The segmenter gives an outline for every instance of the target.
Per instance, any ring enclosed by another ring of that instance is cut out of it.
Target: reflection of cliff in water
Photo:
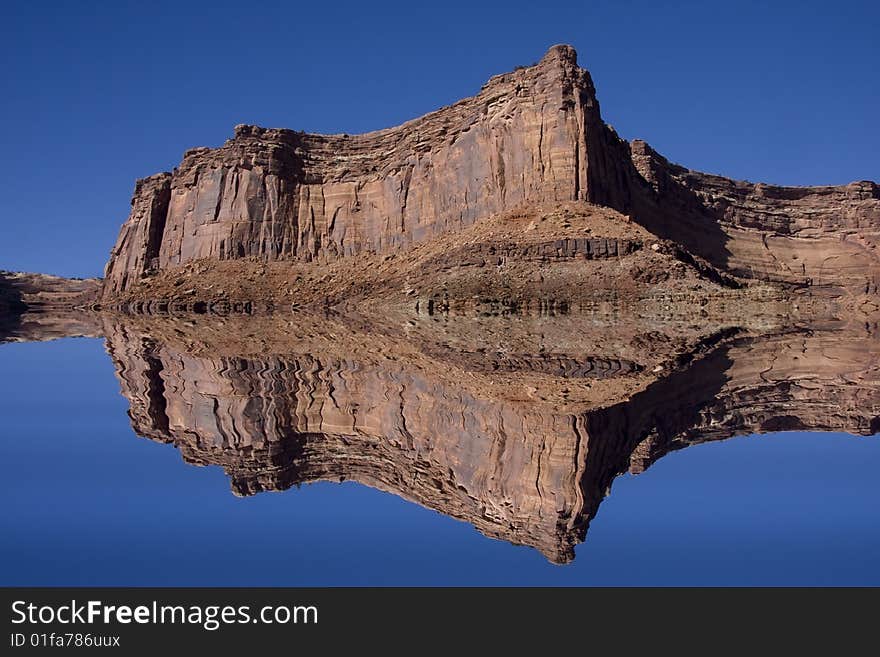
[[[449,325],[447,342],[437,340],[437,325],[400,331],[391,324],[369,331],[346,318],[299,316],[261,318],[104,319],[104,331],[137,434],[176,445],[188,463],[221,465],[231,478],[234,493],[246,495],[322,480],[351,480],[390,492],[469,523],[485,535],[535,547],[555,562],[569,562],[614,478],[625,471],[639,472],[669,451],[702,442],[758,432],[806,429],[871,434],[880,431],[880,343],[864,329],[821,332],[803,330],[760,335],[727,327],[673,344],[662,334],[615,341],[613,327],[585,323],[571,342],[594,347],[590,353],[547,354],[538,343],[553,329],[551,319],[536,327],[508,327],[517,352],[487,349],[485,325],[471,335],[469,319]],[[639,363],[591,378],[584,363]],[[504,362],[503,369],[475,363],[479,353]],[[585,376],[545,365],[564,363]],[[576,318],[559,319],[568,334]],[[658,353],[657,344],[668,344],[668,353]]]

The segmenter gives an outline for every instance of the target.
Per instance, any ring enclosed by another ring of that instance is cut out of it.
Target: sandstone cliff
[[[666,161],[642,142],[625,143],[603,122],[590,75],[578,66],[573,48],[555,45],[537,65],[491,78],[477,95],[395,128],[359,135],[319,135],[238,125],[233,138],[217,149],[199,148],[188,151],[178,169],[138,181],[131,210],[108,262],[103,295],[106,301],[123,295],[150,274],[202,259],[325,262],[360,253],[392,253],[404,246],[458,230],[498,213],[538,203],[574,201],[607,206],[633,218],[659,237],[671,240],[718,268],[743,278],[757,278],[801,286],[832,286],[861,294],[876,294],[880,211],[880,189],[866,181],[839,187],[790,188],[747,183],[690,171]]]
[[[201,258],[227,259],[254,256],[266,259],[326,260],[366,251],[382,252],[471,224],[476,220],[525,202],[589,198],[586,143],[595,137],[584,132],[602,128],[589,75],[577,67],[573,50],[556,46],[536,66],[492,78],[476,96],[395,128],[361,135],[316,135],[238,125],[234,138],[218,149],[191,149],[174,174],[162,174],[138,182],[131,215],[122,230],[106,273],[108,293],[123,291],[149,269],[161,269]]]

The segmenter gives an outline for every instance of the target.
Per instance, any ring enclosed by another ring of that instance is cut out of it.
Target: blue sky
[[[880,178],[879,86],[874,79],[880,67],[880,3],[863,1],[815,2],[584,2],[422,3],[213,2],[4,3],[0,18],[3,158],[0,162],[0,268],[85,276],[99,274],[127,211],[135,179],[174,167],[188,147],[220,145],[240,122],[324,132],[358,132],[390,126],[474,93],[489,76],[535,61],[554,43],[571,43],[595,79],[605,118],[626,138],[644,138],[665,155],[692,168],[748,179],[787,184],[821,184]]]

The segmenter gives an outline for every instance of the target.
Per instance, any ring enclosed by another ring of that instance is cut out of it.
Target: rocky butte
[[[678,257],[739,279],[777,282],[792,287],[817,287],[856,304],[876,296],[880,226],[880,188],[868,180],[843,186],[785,187],[736,181],[671,164],[642,141],[625,142],[603,121],[590,74],[579,67],[572,47],[554,45],[536,65],[491,78],[476,95],[395,128],[359,135],[319,135],[241,125],[222,147],[190,149],[177,170],[138,180],[130,212],[108,262],[101,297],[104,303],[166,295],[158,274],[196,263],[307,263],[317,270],[341,259],[361,256],[356,272],[373,263],[368,256],[399,254],[407,247],[458,234],[493,217],[520,212],[507,237],[514,242],[533,242],[528,230],[537,207],[574,202],[582,214],[599,207],[615,211],[614,220],[622,226],[628,219],[650,232],[654,242],[666,240],[678,247]],[[616,242],[596,244],[594,253],[575,241],[591,223],[587,220],[557,232],[545,247],[553,256],[618,255]],[[265,280],[261,297],[276,296],[278,287]],[[198,284],[187,286],[203,297]]]
[[[0,342],[75,335],[104,337],[137,434],[176,446],[188,462],[223,466],[237,494],[245,495],[322,480],[353,480],[388,491],[470,523],[486,535],[537,548],[555,562],[569,562],[617,474],[641,471],[669,451],[731,436],[781,430],[840,430],[868,436],[880,431],[880,363],[878,359],[880,190],[873,181],[821,187],[782,187],[731,180],[673,165],[642,141],[624,142],[602,119],[592,82],[569,46],[554,46],[536,65],[491,78],[478,94],[395,128],[359,135],[322,135],[241,125],[222,147],[190,149],[177,169],[140,180],[102,280],[71,280],[41,275],[0,272]]]

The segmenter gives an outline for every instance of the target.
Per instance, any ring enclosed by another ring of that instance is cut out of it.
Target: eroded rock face
[[[383,252],[472,224],[475,220],[526,202],[589,198],[585,130],[604,127],[586,115],[599,115],[589,74],[576,66],[575,52],[564,45],[551,49],[538,65],[492,78],[477,95],[396,128],[360,135],[319,135],[238,125],[234,138],[218,149],[191,149],[174,175],[162,174],[139,182],[132,204],[132,214],[122,230],[106,273],[108,294],[123,290],[151,267],[163,268],[202,258],[228,259],[255,256],[267,259],[326,260],[367,251]]]
[[[555,45],[537,65],[494,77],[476,95],[395,128],[359,135],[319,135],[238,125],[234,137],[218,149],[198,148],[187,152],[178,170],[138,181],[129,218],[123,227],[106,269],[105,300],[123,293],[149,273],[204,258],[218,260],[247,258],[324,262],[364,252],[385,253],[462,228],[496,213],[535,203],[581,201],[612,207],[738,277],[772,280],[795,285],[827,285],[877,293],[877,243],[880,232],[880,190],[870,181],[837,187],[792,188],[746,183],[690,171],[666,161],[643,142],[625,143],[603,122],[590,75],[578,66],[573,48]]]
[[[316,481],[353,479],[466,521],[488,536],[535,547],[557,563],[570,560],[616,475],[640,471],[666,453],[695,443],[764,431],[809,429],[871,434],[880,431],[880,347],[876,333],[880,191],[869,181],[837,187],[787,188],[741,182],[694,172],[668,162],[642,142],[624,143],[602,120],[590,78],[568,46],[556,46],[537,65],[492,78],[478,95],[393,129],[355,136],[328,136],[242,126],[222,148],[190,150],[177,170],[140,180],[102,283],[0,273],[0,340],[104,334],[137,434],[175,445],[189,463],[222,465],[240,495]]]
[[[633,184],[629,211],[651,231],[676,243],[741,278],[754,278],[803,286],[837,287],[851,294],[876,296],[880,272],[880,187],[873,182],[863,181],[841,186],[785,187],[744,182],[692,171],[670,163],[643,142],[635,140],[630,146],[632,162],[638,177],[649,186]]]

